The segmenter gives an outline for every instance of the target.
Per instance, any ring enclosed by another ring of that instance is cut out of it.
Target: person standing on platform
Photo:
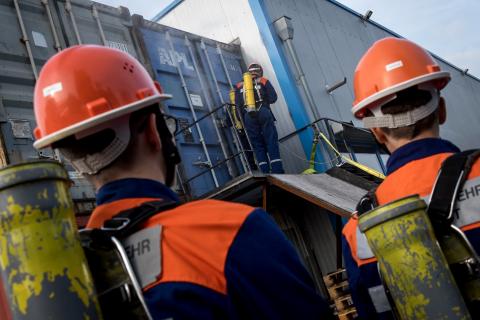
[[[262,66],[256,63],[251,63],[248,68],[253,80],[255,100],[255,110],[244,110],[244,120],[247,133],[253,147],[258,164],[258,166],[263,173],[273,173],[277,174],[284,173],[283,165],[279,150],[278,135],[275,125],[275,118],[269,106],[277,101],[277,94],[270,81],[263,76],[263,70]],[[236,106],[245,106],[244,89],[244,84],[242,80],[236,86]]]

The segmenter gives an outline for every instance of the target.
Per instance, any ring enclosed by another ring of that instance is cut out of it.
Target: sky
[[[416,42],[442,58],[462,69],[469,69],[469,73],[480,79],[480,0],[346,0],[338,0],[343,4],[362,14],[369,10],[374,11],[371,19],[406,38]],[[143,15],[147,20],[152,18],[173,0],[96,0],[109,5],[116,6],[122,5],[129,8],[131,12]]]

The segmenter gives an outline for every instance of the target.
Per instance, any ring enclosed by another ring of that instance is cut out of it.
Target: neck
[[[143,166],[136,168],[110,168],[101,172],[95,176],[92,176],[90,179],[97,191],[99,189],[104,185],[113,181],[127,178],[131,178],[148,179],[157,181],[165,184],[165,178],[164,171],[159,168],[146,168]]]
[[[389,141],[386,145],[390,152],[392,153],[401,147],[411,142],[423,139],[430,138],[440,138],[438,132],[434,132],[433,130],[429,130],[421,133],[416,136],[415,138],[411,139],[397,139]]]

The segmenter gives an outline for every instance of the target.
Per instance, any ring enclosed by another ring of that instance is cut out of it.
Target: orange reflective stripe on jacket
[[[182,205],[173,209],[162,212],[152,217],[144,224],[143,228],[147,228],[162,225],[161,245],[162,271],[157,281],[147,286],[144,290],[148,290],[158,284],[168,282],[186,282],[203,286],[226,295],[227,289],[224,268],[229,248],[243,223],[249,214],[254,210],[251,206],[214,200],[201,200]],[[144,202],[158,199],[137,198],[116,201],[99,206],[92,215],[92,219],[88,225],[92,227],[100,227],[105,220],[109,219],[120,211],[140,205]]]

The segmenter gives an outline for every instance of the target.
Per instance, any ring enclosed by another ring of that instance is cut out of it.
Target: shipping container
[[[175,137],[182,160],[179,172],[181,183],[187,194],[193,197],[199,197],[226,184],[230,180],[249,171],[239,143],[239,138],[232,126],[226,106],[229,101],[229,92],[233,85],[241,79],[244,67],[239,47],[214,41],[145,20],[140,16],[133,16],[135,39],[141,49],[146,64],[165,92],[172,94],[173,98],[165,102],[166,112],[178,118],[180,125],[180,133]]]
[[[13,1],[1,0],[0,5],[0,116],[1,141],[0,160],[2,166],[30,160],[56,157],[51,149],[37,150],[33,147],[33,130],[36,126],[33,111],[33,93],[35,82],[42,67],[49,58],[64,48],[81,43],[90,43],[110,46],[127,52],[138,58],[130,32],[130,14],[126,8],[113,8],[89,1],[49,1],[17,0]],[[93,188],[86,179],[76,173],[71,166],[65,163],[66,168],[73,183],[71,191],[78,212],[88,212],[93,208],[95,193]]]
[[[49,57],[53,55],[65,45],[58,36],[57,29],[58,21],[55,14],[51,12],[49,7],[44,5],[39,1],[0,1],[0,37],[1,41],[0,50],[0,122],[2,137],[3,165],[53,156],[51,150],[38,151],[33,148],[33,130],[35,126],[33,111],[33,88],[40,69]]]

